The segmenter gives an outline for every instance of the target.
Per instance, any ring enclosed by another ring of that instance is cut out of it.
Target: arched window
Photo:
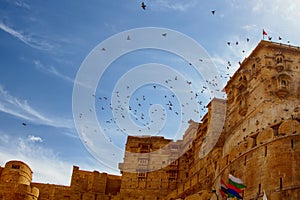
[[[277,55],[275,58],[276,66],[276,70],[279,72],[283,71],[285,67],[284,64],[285,66],[284,61],[284,56],[281,54]]]
[[[282,55],[278,55],[276,58],[276,63],[279,64],[283,63],[283,56]]]
[[[247,98],[246,96],[248,95],[244,94],[240,97],[239,102],[239,114],[243,116],[245,116],[247,112],[248,107],[247,106]]]
[[[290,81],[291,79],[289,75],[285,74],[280,74],[277,78],[277,89],[276,93],[279,97],[283,98],[287,95],[289,94],[290,88]]]
[[[278,89],[289,89],[290,85],[290,77],[288,75],[284,74],[283,74],[279,76],[278,77]]]
[[[281,88],[287,88],[288,82],[287,84],[287,80],[283,79],[281,81]]]
[[[277,64],[282,63],[282,57],[278,57],[277,56],[276,61]]]

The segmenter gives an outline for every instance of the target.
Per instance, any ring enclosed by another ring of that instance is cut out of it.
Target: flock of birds
[[[105,125],[104,131],[109,130],[113,132],[116,131],[123,132],[127,129],[117,127],[116,124],[118,117],[125,119],[128,115],[124,112],[129,112],[129,115],[136,123],[148,128],[150,132],[150,123],[154,123],[153,119],[150,121],[148,113],[146,113],[147,109],[157,102],[151,102],[152,94],[148,97],[145,93],[140,96],[135,96],[133,100],[129,104],[123,99],[117,99],[118,105],[111,105],[111,97],[103,95],[97,96],[92,94],[93,97],[97,98],[100,105],[96,104],[96,109],[100,110],[101,115],[109,118],[103,119]],[[189,113],[184,113],[180,107],[182,108],[196,102],[201,110],[195,109],[194,112],[199,115],[200,119],[203,117],[206,111],[206,105],[207,103],[204,97],[206,95],[210,96],[210,93],[221,91],[219,89],[211,90],[211,88],[219,88],[220,80],[224,83],[229,80],[232,73],[232,65],[231,61],[227,61],[226,66],[226,72],[215,76],[215,79],[211,80],[205,80],[205,83],[197,91],[189,90],[190,102],[183,102],[180,106],[178,100],[175,95],[170,93],[166,94],[161,93],[159,98],[167,114],[173,114],[176,118],[187,114]],[[178,76],[166,78],[165,83],[170,89],[174,89],[172,83],[178,81]],[[241,43],[238,41],[226,41],[227,46],[237,46]],[[154,84],[150,86],[153,92],[159,91],[162,86]],[[141,2],[141,7],[144,11],[148,8],[145,2]],[[78,117],[83,120],[85,113],[80,113]],[[166,120],[165,114],[162,114],[161,118],[156,120]],[[193,85],[192,80],[186,80],[186,84]],[[161,33],[161,37],[167,37],[169,33]],[[216,15],[216,10],[211,10],[212,15]],[[131,36],[129,34],[125,40],[131,40]],[[247,37],[245,41],[250,43],[250,38]],[[120,97],[120,91],[117,91],[117,97]],[[23,122],[22,125],[27,127],[27,123]],[[272,36],[268,36],[268,40],[272,40]],[[278,36],[278,40],[282,41],[282,37]],[[203,62],[203,58],[199,58],[199,62]],[[101,51],[107,51],[104,46]],[[91,107],[88,112],[94,112]],[[109,141],[112,142],[112,137],[109,136]],[[211,97],[207,97],[207,101],[211,100]],[[132,86],[126,85],[127,89]],[[192,62],[187,64],[193,66]],[[114,112],[113,116],[108,114]],[[128,95],[127,98],[133,98]],[[188,123],[184,121],[180,121],[183,123]],[[244,49],[241,53],[245,53]],[[151,112],[158,112],[155,110]]]
[[[273,37],[269,35],[268,36],[267,34],[263,29],[263,35],[267,35],[267,37],[269,41],[271,41]],[[146,2],[142,2],[141,4],[141,8],[144,10],[146,10],[146,6],[147,7],[145,3]],[[215,15],[216,11],[217,10],[211,10],[211,14],[214,15]],[[278,40],[281,41],[282,41],[282,37],[280,36],[278,36]],[[227,42],[227,43],[230,47],[231,42]],[[249,40],[251,39],[247,38],[247,42],[251,41]],[[288,39],[287,43],[289,44],[290,42]],[[238,42],[236,42],[236,45],[238,45]],[[243,49],[243,53],[245,52]]]
[[[111,126],[106,128],[113,128],[118,120],[118,117],[124,119],[129,116],[138,124],[145,127],[150,131],[149,123],[154,123],[154,120],[166,120],[166,115],[163,113],[159,119],[154,119],[150,121],[148,113],[148,109],[155,104],[159,104],[163,106],[166,113],[176,116],[185,115],[184,110],[179,109],[188,106],[196,101],[199,106],[204,113],[205,109],[205,105],[202,100],[199,99],[200,94],[191,90],[189,92],[189,97],[190,101],[186,102],[181,102],[180,106],[176,95],[165,91],[165,87],[158,84],[154,84],[147,86],[148,94],[138,94],[133,97],[128,95],[125,100],[120,97],[122,96],[120,91],[116,91],[117,104],[112,106],[110,97],[103,96],[99,96],[98,99],[100,102],[99,108],[101,112],[101,116],[108,116],[107,111],[115,113],[114,117],[111,117],[104,120],[107,125]],[[165,79],[166,86],[173,87],[171,83],[178,80],[176,76],[172,79]],[[203,88],[199,93],[203,93],[208,88],[204,85]],[[115,131],[126,131],[125,128],[120,129],[118,127]],[[150,114],[153,114],[160,111],[156,109]],[[199,114],[198,108],[192,111]],[[186,84],[191,84],[188,80]],[[129,98],[129,104],[126,103]],[[128,88],[131,86],[127,85],[126,87]],[[129,115],[126,115],[128,111]],[[181,122],[184,123],[184,121]]]
[[[194,112],[199,114],[200,120],[206,112],[206,104],[213,98],[209,97],[205,100],[205,95],[211,96],[209,93],[220,92],[220,89],[216,89],[212,92],[211,88],[218,88],[218,84],[227,82],[231,78],[231,74],[235,71],[235,66],[233,66],[232,62],[228,60],[224,69],[225,73],[220,74],[215,76],[215,79],[211,80],[205,80],[205,84],[202,85],[202,88],[197,88],[200,89],[196,92],[192,90],[188,92],[192,95],[189,102],[185,102],[179,105],[174,94],[162,94],[160,98],[162,100],[161,104],[165,106],[165,110],[168,114],[172,114],[175,116],[185,115],[189,113],[182,112],[181,108],[190,104],[193,102],[198,104],[199,110],[195,109]],[[121,99],[116,102],[120,103],[114,107],[110,104],[110,97],[104,96],[99,96],[98,99],[100,102],[100,108],[101,112],[112,111],[117,115],[104,120],[107,126],[105,130],[114,128],[118,117],[124,119],[129,116],[124,113],[129,111],[129,115],[136,123],[146,127],[150,130],[149,125],[151,123],[153,123],[153,118],[151,122],[148,115],[146,112],[149,107],[153,105],[153,102],[150,102],[151,97],[142,94],[141,96],[135,96],[133,101],[130,101],[129,105],[125,104],[128,102]],[[250,38],[246,36],[245,41],[227,41],[226,44],[229,48],[230,47],[238,46],[244,43],[250,43]],[[166,85],[169,85],[169,89],[173,89],[171,83],[176,81],[179,79],[176,77],[170,77],[165,80]],[[143,1],[141,5],[142,10],[147,10],[147,5]],[[159,85],[153,84],[152,86],[153,92],[158,89]],[[161,37],[168,38],[168,33],[164,32],[166,33],[161,33]],[[186,84],[193,85],[192,80],[186,80]],[[160,119],[154,119],[157,120],[165,120],[166,118],[164,113]],[[126,131],[126,128],[121,129],[117,127],[115,131]],[[211,10],[211,15],[215,15],[217,10]],[[131,36],[127,35],[127,40],[131,40]],[[268,36],[268,40],[272,40],[272,36]],[[190,62],[188,63],[191,67],[194,64]],[[279,36],[278,39],[282,41],[282,37]],[[204,60],[200,57],[199,60],[201,62]],[[183,123],[187,123],[187,121],[180,121]],[[243,48],[242,53],[246,52]],[[127,96],[128,99],[133,97]],[[107,49],[103,48],[102,50],[104,51]],[[131,87],[128,84],[127,88]],[[151,112],[157,112],[155,110]],[[103,116],[107,116],[104,113]],[[242,62],[237,62],[240,64]],[[119,93],[121,92],[119,91],[116,92]],[[117,94],[118,98],[119,94]]]

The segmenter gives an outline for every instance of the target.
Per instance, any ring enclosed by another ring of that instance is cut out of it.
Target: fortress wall
[[[221,170],[221,176],[225,183],[229,173],[243,180],[247,187],[244,194],[245,199],[250,199],[262,196],[265,190],[268,196],[272,196],[271,200],[277,200],[289,197],[288,199],[298,199],[300,196],[298,196],[300,187],[300,133],[295,133],[289,135],[279,136],[270,141],[259,145],[241,155],[230,162],[226,167]]]

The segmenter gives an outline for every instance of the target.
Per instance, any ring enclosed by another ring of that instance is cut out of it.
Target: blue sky
[[[219,74],[227,77],[238,68],[238,61],[242,61],[253,49],[262,38],[262,29],[265,29],[273,41],[280,42],[277,37],[282,36],[281,42],[299,46],[300,40],[299,27],[300,3],[295,1],[263,0],[242,1],[234,0],[214,1],[180,0],[145,0],[146,10],[141,9],[141,1],[127,1],[121,0],[109,1],[101,0],[81,1],[55,1],[0,0],[0,135],[0,165],[3,166],[8,160],[19,159],[29,164],[34,172],[34,181],[69,185],[73,165],[78,165],[81,169],[102,171],[118,174],[117,163],[122,161],[122,153],[115,158],[109,154],[110,149],[106,149],[102,152],[90,153],[93,149],[89,142],[93,137],[84,138],[83,132],[77,131],[73,117],[72,105],[74,84],[81,65],[96,46],[116,34],[126,31],[146,27],[160,27],[180,32],[196,41],[205,51],[218,70]],[[147,63],[158,63],[174,67],[182,84],[173,85],[187,91],[183,86],[186,82],[191,81],[189,93],[198,106],[195,112],[191,111],[183,116],[181,111],[183,103],[179,99],[180,95],[173,96],[169,86],[177,76],[172,76],[168,73],[152,74],[152,78],[161,76],[169,83],[159,85],[156,81],[146,84],[130,93],[127,108],[131,107],[129,114],[131,120],[141,127],[147,128],[151,120],[147,112],[151,113],[151,109],[163,109],[155,116],[157,127],[165,125],[164,129],[159,129],[154,133],[144,131],[144,134],[161,135],[170,138],[180,139],[182,132],[175,136],[179,124],[187,124],[188,118],[199,121],[206,111],[198,102],[208,103],[210,95],[206,92],[200,93],[205,77],[200,78],[187,61],[174,54],[161,50],[143,49],[127,53],[112,62],[102,76],[94,93],[89,95],[95,99],[95,112],[91,107],[91,111],[95,113],[107,141],[111,143],[114,148],[122,150],[126,137],[134,129],[124,130],[121,120],[119,126],[113,123],[114,119],[122,117],[125,102],[120,102],[112,113],[109,104],[111,100],[127,90],[121,86],[133,79],[128,80],[119,85],[121,93],[116,93],[116,84],[135,67],[147,67]],[[145,69],[145,74],[133,77],[142,82],[148,73]],[[223,78],[219,83],[224,85],[229,78]],[[109,48],[116,44],[110,44],[104,51],[109,54]],[[155,104],[160,104],[163,106],[149,108]],[[176,40],[172,43],[185,46]],[[79,120],[79,116],[74,115],[75,120]],[[144,105],[139,105],[142,98]],[[228,60],[231,64],[228,70]],[[173,105],[170,110],[170,100]],[[157,90],[153,91],[155,84]],[[210,13],[215,9],[215,14]],[[231,42],[230,47],[226,42]],[[97,62],[101,63],[100,57]],[[247,43],[246,38],[250,39]]]

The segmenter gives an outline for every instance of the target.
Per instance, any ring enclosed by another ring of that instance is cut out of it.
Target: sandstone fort
[[[227,99],[212,99],[207,106],[208,110],[207,114],[202,118],[200,123],[191,121],[181,140],[173,141],[163,137],[155,136],[128,137],[123,162],[119,164],[121,176],[107,174],[96,171],[84,171],[75,165],[73,171],[69,186],[58,185],[32,182],[32,171],[26,163],[19,161],[10,161],[0,168],[0,200],[145,200],[209,200],[223,199],[220,192],[220,179],[227,184],[229,174],[241,179],[246,186],[241,195],[245,200],[266,198],[270,200],[291,199],[300,199],[300,49],[297,47],[263,40],[241,64],[239,68],[227,83],[224,89],[226,93]]]

